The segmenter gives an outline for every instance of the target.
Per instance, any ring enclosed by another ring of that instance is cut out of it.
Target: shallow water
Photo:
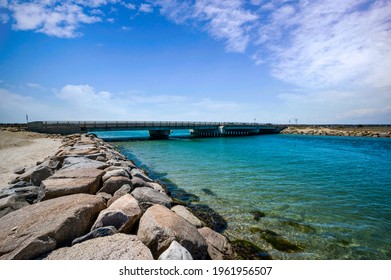
[[[391,139],[342,137],[281,135],[263,135],[250,137],[187,139],[176,138],[168,141],[132,141],[113,143],[126,155],[148,170],[153,178],[171,183],[186,191],[199,197],[199,203],[207,204],[227,220],[228,225],[224,233],[231,239],[243,239],[251,241],[268,252],[275,259],[391,259],[391,164]],[[120,133],[97,133],[104,138],[121,135]],[[276,237],[289,245],[284,247],[274,242]],[[122,136],[127,136],[126,132],[122,132]]]

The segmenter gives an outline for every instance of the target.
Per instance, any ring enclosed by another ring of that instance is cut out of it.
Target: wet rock
[[[249,241],[243,240],[236,240],[232,242],[231,243],[235,253],[235,258],[238,260],[272,260],[272,258],[268,253]]]
[[[154,260],[150,251],[136,236],[118,233],[110,236],[102,237],[89,240],[75,245],[71,247],[66,247],[58,249],[52,252],[45,257],[46,260]]]
[[[254,211],[250,211],[250,215],[251,213],[255,221],[259,221],[262,218],[266,216],[267,215],[263,212],[258,210],[252,210]]]
[[[276,249],[280,251],[291,253],[303,251],[304,248],[302,246],[294,244],[289,241],[277,233],[270,230],[257,228],[252,228],[249,230],[253,233],[259,233],[261,238],[268,242],[271,245]]]
[[[118,199],[113,203],[106,209],[99,213],[99,215],[97,219],[92,227],[92,230],[102,227],[113,226],[120,232],[129,233],[135,223],[139,220],[142,215],[142,212],[140,208],[137,200],[130,194],[126,194]]]
[[[171,207],[171,202],[172,202],[171,198],[166,195],[159,192],[151,188],[141,187],[143,188],[137,188],[130,193],[139,201],[140,208],[145,212],[148,208],[155,204],[158,204],[166,207],[169,208]]]
[[[206,194],[206,195],[213,196],[217,196],[213,191],[209,189],[204,188],[200,190]]]
[[[77,194],[50,200],[27,206],[8,214],[0,219],[0,259],[33,259],[58,247],[68,244],[74,239],[87,233],[99,212],[106,207],[102,199],[93,195],[81,194]]]
[[[204,226],[202,221],[200,220],[185,207],[181,205],[177,205],[171,208],[171,210],[175,212],[175,213],[179,215],[183,218],[191,223],[198,228],[200,228]]]
[[[161,205],[154,205],[146,211],[140,220],[139,227],[137,234],[141,241],[150,248],[152,253],[156,258],[162,254],[170,246],[171,242],[175,240],[189,251],[194,259],[205,259],[207,256],[207,250],[208,246],[205,240],[194,225],[193,225],[172,211]]]
[[[193,259],[189,251],[174,240],[171,244],[168,249],[161,254],[158,259],[161,260],[193,260]]]
[[[203,204],[188,204],[187,207],[191,210],[194,215],[202,221],[203,221],[204,225],[218,232],[222,232],[227,228],[228,224],[226,220],[220,215],[207,205]]]
[[[214,231],[207,227],[204,227],[198,230],[205,239],[207,241],[208,247],[208,253],[211,259],[214,260],[221,260],[234,259],[234,253],[232,249],[231,245],[228,239],[224,236]]]
[[[72,241],[72,246],[78,243],[81,243],[88,240],[100,237],[109,236],[117,233],[117,231],[115,227],[111,226],[106,226],[108,227],[104,227],[98,228],[92,231],[81,237],[77,238]]]
[[[108,179],[103,183],[103,187],[98,191],[100,192],[104,192],[108,193],[112,195],[122,187],[122,186],[127,185],[131,186],[132,188],[132,182],[128,177],[118,176],[113,176]]]

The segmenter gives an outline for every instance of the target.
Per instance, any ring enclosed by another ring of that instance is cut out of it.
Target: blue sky
[[[0,0],[0,122],[24,122],[26,113],[31,120],[146,120],[215,121],[236,121],[284,123],[298,119],[298,123],[391,123],[391,0],[360,0],[333,1],[329,0],[229,0],[201,0],[183,1],[169,0],[147,1],[101,0],[34,0],[28,1]]]

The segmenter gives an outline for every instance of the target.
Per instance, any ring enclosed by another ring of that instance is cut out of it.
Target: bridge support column
[[[153,139],[169,139],[169,136],[171,132],[170,130],[149,130],[150,138]]]

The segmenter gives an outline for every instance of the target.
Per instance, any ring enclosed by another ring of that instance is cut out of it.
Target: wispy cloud
[[[149,13],[153,12],[153,8],[151,4],[143,3],[142,5],[141,3],[139,10],[140,12]]]

